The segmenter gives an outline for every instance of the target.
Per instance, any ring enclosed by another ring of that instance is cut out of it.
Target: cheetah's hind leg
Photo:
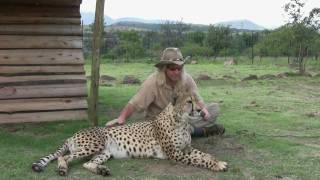
[[[111,175],[110,170],[107,166],[103,165],[101,165],[111,157],[111,156],[109,152],[104,152],[100,154],[98,154],[91,159],[90,161],[83,164],[83,167],[96,174],[104,176],[108,176]]]
[[[69,150],[67,143],[65,142],[55,153],[49,154],[49,155],[42,158],[38,161],[32,164],[32,170],[35,172],[40,172],[44,170],[44,169],[48,164],[50,162],[67,153]]]
[[[59,175],[64,176],[66,176],[68,172],[68,165],[72,160],[87,157],[93,155],[97,153],[99,153],[100,149],[94,148],[94,146],[90,146],[90,145],[88,146],[84,146],[72,152],[68,155],[63,156],[58,158],[58,171]]]

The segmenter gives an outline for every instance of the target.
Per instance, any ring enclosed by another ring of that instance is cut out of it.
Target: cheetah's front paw
[[[102,165],[98,165],[97,168],[97,174],[104,176],[107,176],[111,175],[110,171],[107,167]]]

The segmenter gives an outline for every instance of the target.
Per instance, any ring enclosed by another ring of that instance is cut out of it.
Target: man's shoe
[[[207,136],[220,135],[220,136],[224,134],[225,133],[225,129],[223,125],[218,124],[214,124],[214,125],[209,127],[205,127],[206,134]]]

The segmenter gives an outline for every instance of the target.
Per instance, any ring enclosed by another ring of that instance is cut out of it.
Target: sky
[[[246,19],[266,28],[274,28],[285,24],[287,18],[282,7],[290,0],[212,0],[105,0],[104,14],[114,19],[126,17],[131,17],[140,18],[148,20],[159,20],[157,19],[166,20],[179,21],[181,20],[186,23],[201,24],[205,24],[207,25],[225,21],[238,20]],[[82,0],[81,8],[81,12],[95,12],[95,0]],[[308,12],[315,7],[320,7],[320,0],[305,0],[306,4],[304,10]]]

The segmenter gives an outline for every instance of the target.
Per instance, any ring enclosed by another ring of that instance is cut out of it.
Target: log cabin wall
[[[81,0],[0,0],[0,123],[40,122],[45,121],[66,120],[87,119],[87,92],[86,79],[84,69],[84,59],[82,51],[82,34],[80,8]]]

